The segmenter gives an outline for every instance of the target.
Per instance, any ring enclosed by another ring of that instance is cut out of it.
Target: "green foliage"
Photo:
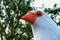
[[[0,35],[1,39],[2,40],[6,40],[4,39],[8,40],[14,40],[12,39],[17,40],[30,40],[32,37],[32,33],[30,25],[28,24],[25,25],[21,23],[23,22],[20,21],[20,17],[26,13],[27,12],[33,9],[30,7],[30,2],[32,1],[28,0],[29,1],[21,0],[0,0],[0,33],[1,37]],[[23,26],[24,26],[24,27],[23,28]],[[4,38],[3,37],[4,35]]]

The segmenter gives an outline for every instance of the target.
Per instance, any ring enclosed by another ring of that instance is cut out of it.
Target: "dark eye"
[[[37,11],[37,15],[40,16],[41,15],[41,11]]]

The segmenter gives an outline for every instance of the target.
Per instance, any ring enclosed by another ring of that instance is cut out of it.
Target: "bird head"
[[[20,17],[32,25],[34,27],[30,27],[32,28],[32,31],[34,36],[34,40],[56,40],[54,39],[59,40],[60,40],[60,31],[58,30],[60,30],[57,26],[56,24],[48,15],[41,11],[31,11],[27,12],[24,16]]]
[[[42,11],[30,11],[28,12],[23,16],[21,18],[28,22],[30,24],[34,24],[35,20],[39,17],[43,16],[44,15]]]

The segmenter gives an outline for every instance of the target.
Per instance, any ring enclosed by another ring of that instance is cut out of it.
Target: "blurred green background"
[[[32,7],[30,6],[31,0],[0,0],[0,40],[33,40],[33,36],[32,32],[31,27],[28,23],[21,19],[21,15],[22,16],[25,14],[27,14],[25,13],[34,9],[35,11],[34,7]],[[52,19],[56,22],[59,27],[60,25],[60,16],[59,18],[60,14],[60,7],[57,8],[57,4],[54,4],[53,8],[52,9],[50,8],[45,8],[43,7],[45,12],[49,14]],[[58,21],[57,22],[57,20],[58,20]]]

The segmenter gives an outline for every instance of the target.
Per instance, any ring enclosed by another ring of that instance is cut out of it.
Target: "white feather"
[[[45,14],[42,16],[37,18],[32,26],[33,26],[32,29],[34,37],[34,40],[60,40],[60,30],[57,26],[55,22],[46,14]]]

